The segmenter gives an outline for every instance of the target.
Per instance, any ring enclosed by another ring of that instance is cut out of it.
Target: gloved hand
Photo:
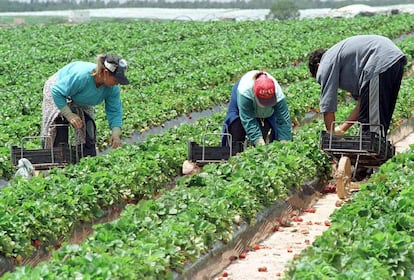
[[[264,141],[263,137],[259,137],[254,143],[255,146],[258,146],[265,145],[265,141]]]
[[[115,149],[121,146],[121,138],[120,140],[121,132],[121,128],[119,127],[113,127],[112,130],[111,144],[110,142],[112,148]]]
[[[334,130],[334,135],[339,136],[343,136],[345,132],[345,131],[340,128],[340,126],[336,126]]]
[[[72,126],[79,129],[80,128],[83,126],[83,122],[81,118],[76,114],[72,112],[71,108],[67,105],[60,109],[60,112]]]
[[[287,140],[280,140],[280,143],[284,144],[282,143],[287,143],[289,141]]]

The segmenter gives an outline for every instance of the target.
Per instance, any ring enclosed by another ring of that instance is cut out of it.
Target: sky
[[[202,0],[166,0],[166,2],[174,2],[178,1],[187,2],[191,2],[204,1]],[[210,2],[223,2],[221,3],[229,2],[233,2],[236,0],[210,0]],[[11,1],[20,2],[24,2],[28,3],[31,1],[29,0],[8,0]],[[50,2],[55,2],[60,0],[36,0],[39,2],[45,2],[49,1]],[[117,1],[121,3],[127,2],[129,0],[111,0],[113,1]],[[103,0],[106,2],[112,1],[110,0]],[[78,3],[81,0],[77,0]]]
[[[196,2],[205,1],[203,0],[164,0],[167,2],[175,2],[179,1],[184,2]],[[232,2],[237,1],[235,0],[208,0],[211,2],[217,2],[221,3]],[[63,0],[36,0],[39,2],[54,2],[61,1]],[[103,0],[106,2],[113,1],[117,1],[122,4],[123,3],[129,1],[127,0]],[[8,0],[11,1],[20,2],[24,2],[28,3],[31,1],[29,0]],[[329,0],[332,1],[344,1],[342,0]],[[320,0],[323,1],[330,1],[328,0]],[[76,0],[78,2],[82,0]],[[155,2],[158,0],[152,0]],[[368,2],[371,0],[365,0]],[[253,0],[247,0],[250,1],[255,1]],[[88,0],[90,1],[92,0]]]
[[[164,0],[167,2],[174,2],[179,1],[190,2],[194,2],[203,1],[205,0]],[[237,1],[235,0],[210,0],[210,2],[218,2],[222,3],[231,2]],[[62,1],[60,0],[36,0],[39,2],[47,2],[47,1],[51,2]],[[20,2],[24,2],[28,3],[31,1],[29,0],[8,0],[11,1]],[[118,1],[119,3],[123,3],[129,1],[127,0],[111,0],[114,1]],[[103,0],[106,2],[112,1],[110,0]],[[330,0],[333,1],[343,1],[341,0]],[[328,0],[320,0],[323,1],[330,1]],[[81,0],[75,0],[78,2]],[[371,0],[365,0],[368,2]],[[252,0],[247,0],[250,1],[254,1]],[[158,0],[153,0],[156,1]]]
[[[204,0],[164,0],[167,2],[178,2],[176,1],[185,2],[193,2],[206,1]],[[211,2],[222,2],[220,3],[233,2],[237,0],[235,0],[208,0]],[[48,2],[46,1],[52,2],[61,1],[63,0],[36,0],[39,2]],[[117,1],[121,3],[129,1],[127,0],[103,0],[106,2],[113,1]],[[28,3],[32,0],[8,0],[10,1],[21,2],[26,2]],[[339,1],[344,1],[342,0],[321,0],[322,2],[327,1],[334,1],[332,2]],[[368,2],[371,0],[364,0]],[[253,0],[246,0],[249,1],[255,1]],[[76,0],[78,2],[82,0]],[[152,0],[155,2],[158,0]]]

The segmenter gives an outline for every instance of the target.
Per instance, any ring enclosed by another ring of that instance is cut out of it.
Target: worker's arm
[[[113,86],[110,93],[105,100],[105,110],[108,122],[109,127],[111,130],[115,127],[123,128],[122,127],[123,109],[120,94],[120,90],[119,86]]]
[[[288,105],[286,99],[284,98],[277,103],[275,107],[275,113],[277,125],[277,135],[278,139],[276,140],[284,141],[288,141],[292,139],[292,127],[290,115],[288,108]]]
[[[331,130],[331,129],[334,130],[333,123],[335,120],[335,113],[333,112],[328,112],[323,114],[324,118],[324,121],[326,129],[330,134]]]
[[[237,100],[239,111],[239,115],[242,125],[246,132],[247,136],[251,142],[255,143],[261,138],[263,139],[262,133],[256,118],[255,110],[252,103],[252,100],[248,98],[241,94],[238,94]]]
[[[76,95],[76,93],[81,91],[82,86],[82,82],[77,79],[71,79],[67,75],[56,82],[51,88],[51,94],[54,101],[61,114],[63,115],[72,126],[76,128],[80,128],[83,126],[83,122],[81,118],[77,114],[73,113],[67,102],[67,99],[72,96]]]
[[[333,122],[335,122],[335,112],[337,111],[338,97],[339,82],[340,74],[340,66],[339,64],[329,60],[323,60],[325,61],[320,63],[317,74],[317,80],[321,87],[321,98],[319,104],[320,108],[320,112],[323,113],[324,121],[326,130],[330,133],[334,131]]]
[[[354,124],[352,123],[348,123],[351,122],[357,121],[359,115],[360,109],[360,98],[357,99],[357,103],[356,105],[346,120],[350,122],[345,122],[340,125],[339,124],[339,129],[340,129],[345,132],[346,131]]]

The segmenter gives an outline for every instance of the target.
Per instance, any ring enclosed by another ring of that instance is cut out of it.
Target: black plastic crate
[[[195,162],[201,162],[199,163],[208,162],[216,162],[224,160],[228,160],[230,156],[233,156],[238,153],[243,151],[244,147],[244,142],[239,142],[233,145],[230,154],[230,146],[204,146],[200,145],[195,142],[188,142],[188,160]]]
[[[67,165],[73,163],[77,163],[81,157],[81,153],[77,146],[71,146],[67,144],[61,144],[59,146],[47,149],[29,149],[23,148],[16,146],[12,146],[11,153],[11,160],[13,165],[16,166],[18,165],[18,161],[22,158],[28,159],[36,169],[47,169],[53,167],[58,167]]]
[[[395,147],[385,138],[374,132],[360,135],[351,135],[339,136],[331,135],[325,131],[321,131],[321,149],[328,154],[338,159],[342,156],[348,156],[351,160],[352,164],[354,164],[358,157],[358,162],[363,165],[370,166],[379,166],[387,160],[395,155]]]

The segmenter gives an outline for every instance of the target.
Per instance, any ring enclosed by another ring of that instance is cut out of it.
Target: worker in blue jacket
[[[255,146],[278,140],[282,142],[292,140],[292,126],[287,102],[282,90],[275,78],[265,71],[253,70],[243,75],[240,80],[234,84],[228,109],[224,124],[222,142],[223,147],[228,145],[228,134],[232,135],[232,145],[245,141],[247,137]]]
[[[112,134],[110,143],[112,148],[118,148],[121,144],[120,136],[121,138],[122,117],[123,113],[120,95],[120,89],[119,84],[124,85],[128,84],[129,82],[126,76],[127,62],[119,56],[118,55],[99,55],[96,63],[77,61],[68,64],[62,68],[48,79],[44,86],[43,93],[42,116],[43,114],[41,135],[44,139],[43,144],[44,148],[49,148],[64,143],[68,144],[68,124],[72,125],[75,130],[75,144],[83,146],[83,156],[96,156],[96,128],[94,119],[94,106],[104,102],[105,104],[105,111]]]

